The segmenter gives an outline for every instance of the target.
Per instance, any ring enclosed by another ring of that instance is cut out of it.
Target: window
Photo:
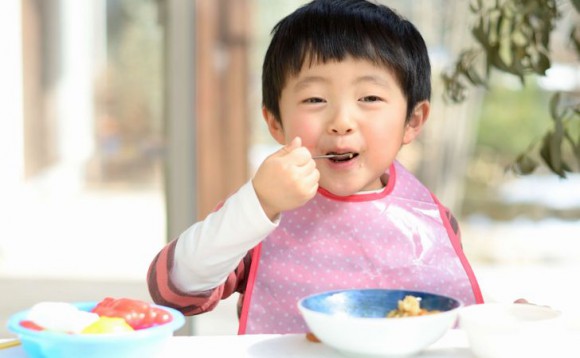
[[[1,121],[3,174],[0,180],[3,197],[0,206],[4,219],[0,229],[0,275],[7,277],[30,277],[128,279],[143,279],[149,263],[166,239],[166,216],[163,180],[164,146],[163,99],[163,31],[158,19],[157,1],[110,0],[83,2],[72,0],[23,0],[20,7],[8,2],[0,4],[0,10],[8,20],[2,24],[11,35],[10,52],[23,55],[1,64],[7,75],[0,85],[2,93],[16,97],[0,110],[5,120]]]

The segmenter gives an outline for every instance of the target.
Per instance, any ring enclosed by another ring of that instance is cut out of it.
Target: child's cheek
[[[312,152],[313,152],[316,147],[319,140],[321,131],[319,125],[314,121],[308,119],[300,120],[299,126],[295,126],[296,132],[292,137],[300,136],[302,140],[302,145],[307,148]]]

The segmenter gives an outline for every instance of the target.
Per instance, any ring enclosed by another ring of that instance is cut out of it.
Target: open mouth
[[[353,159],[357,157],[359,154],[354,152],[338,153],[334,152],[327,153],[329,154],[327,155],[332,156],[328,159],[334,162],[345,162]]]

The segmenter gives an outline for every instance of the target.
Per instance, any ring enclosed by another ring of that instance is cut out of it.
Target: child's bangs
[[[377,41],[377,37],[374,38],[363,32],[359,33],[348,31],[330,31],[320,34],[322,29],[318,28],[316,33],[320,36],[309,36],[298,39],[295,43],[295,51],[289,54],[287,73],[291,75],[297,75],[304,65],[309,67],[315,64],[341,61],[348,57],[359,60],[366,60],[376,65],[383,66],[391,70],[396,70],[399,66],[394,54],[389,49],[394,47],[388,45],[385,41]]]

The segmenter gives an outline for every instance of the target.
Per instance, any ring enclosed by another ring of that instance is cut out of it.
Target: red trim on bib
[[[239,324],[238,335],[245,334],[248,317],[248,314],[251,300],[259,263],[260,254],[262,245],[260,242],[254,249],[252,257],[252,261],[245,291],[243,301]]]
[[[472,268],[467,259],[456,234],[451,226],[449,221],[446,216],[445,210],[443,206],[435,195],[432,192],[431,195],[435,203],[437,204],[442,221],[450,239],[452,245],[466,273],[471,284],[476,303],[483,303],[483,297],[479,285]]]

